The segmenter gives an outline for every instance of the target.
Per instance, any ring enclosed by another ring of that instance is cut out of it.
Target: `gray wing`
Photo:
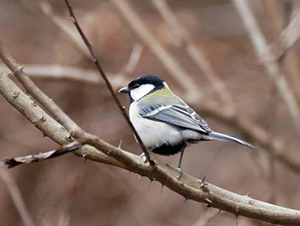
[[[139,107],[139,112],[141,116],[151,119],[165,122],[169,124],[174,125],[185,128],[198,131],[204,133],[212,132],[211,131],[206,122],[192,109],[188,105],[177,104],[173,105],[159,105],[145,106]]]

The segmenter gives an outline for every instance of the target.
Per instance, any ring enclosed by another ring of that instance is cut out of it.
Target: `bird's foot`
[[[147,162],[147,158],[143,152],[140,156],[141,157],[142,157],[143,162],[146,163]]]
[[[177,166],[176,171],[178,171],[179,175],[178,179],[180,179],[182,177],[183,173],[182,169],[179,167],[178,168]]]

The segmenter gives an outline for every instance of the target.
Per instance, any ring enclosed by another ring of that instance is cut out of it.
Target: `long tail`
[[[215,132],[214,133],[213,131],[208,134],[208,138],[222,141],[233,142],[243,145],[254,148],[256,148],[255,146],[251,145],[251,144],[237,138],[227,135],[221,133]]]

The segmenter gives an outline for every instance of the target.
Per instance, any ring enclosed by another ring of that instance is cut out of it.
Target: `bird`
[[[256,148],[253,145],[235,137],[213,131],[209,127],[205,120],[201,117],[179,97],[172,92],[165,80],[152,74],[144,74],[130,82],[127,87],[120,88],[118,92],[128,94],[130,99],[129,116],[130,120],[145,146],[148,151],[158,154],[168,156],[176,154],[180,152],[180,157],[177,169],[180,178],[183,173],[181,166],[184,152],[188,144],[193,144],[202,141],[208,141],[215,140],[233,142],[249,147]],[[145,156],[142,154],[144,160],[146,160]]]

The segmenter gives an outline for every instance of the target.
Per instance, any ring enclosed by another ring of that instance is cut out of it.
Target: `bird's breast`
[[[135,102],[131,104],[129,111],[130,120],[141,138],[146,147],[150,150],[161,146],[166,144],[171,145],[175,145],[183,142],[183,139],[180,130],[176,127],[163,122],[153,120],[142,117],[139,113],[138,103]]]

